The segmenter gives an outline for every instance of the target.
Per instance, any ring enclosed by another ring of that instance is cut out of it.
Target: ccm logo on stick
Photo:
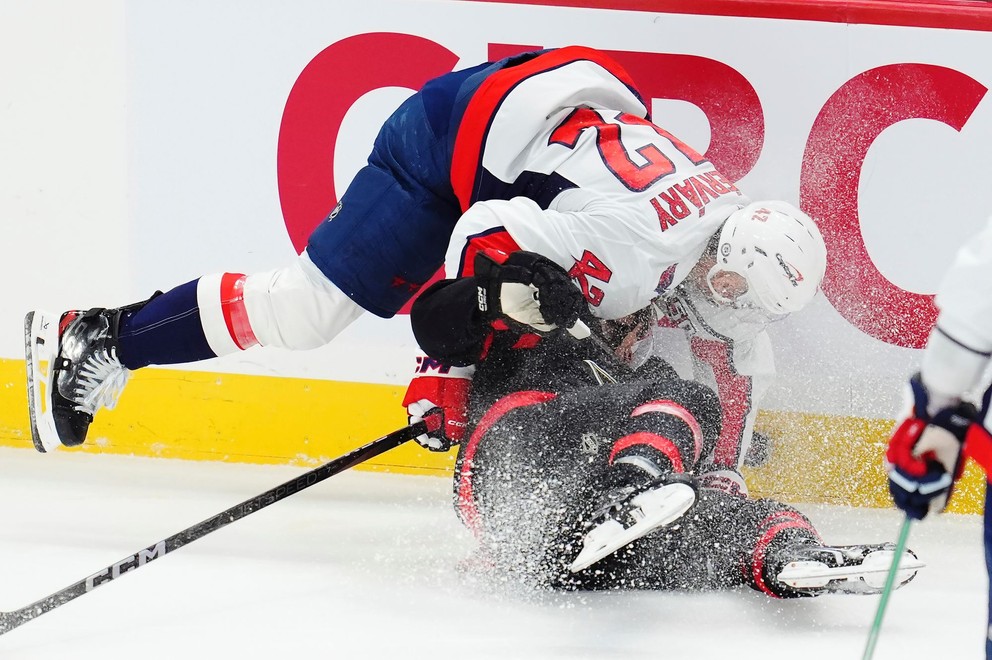
[[[117,578],[122,575],[166,554],[166,544],[164,540],[151,547],[142,550],[87,578],[85,583],[87,592],[106,582]]]

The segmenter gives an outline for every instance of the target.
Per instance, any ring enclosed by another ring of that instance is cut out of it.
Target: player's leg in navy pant
[[[445,132],[437,133],[429,120],[422,95],[414,94],[385,123],[376,140],[368,165],[360,170],[341,199],[339,208],[310,235],[307,250],[310,258],[330,280],[362,307],[379,316],[388,318],[397,312],[441,267],[454,224],[460,216],[460,208],[450,184],[449,141]]]

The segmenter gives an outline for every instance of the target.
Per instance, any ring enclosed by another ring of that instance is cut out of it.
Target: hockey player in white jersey
[[[693,379],[708,385],[717,392],[722,403],[722,432],[706,462],[708,468],[703,479],[710,485],[746,494],[747,488],[739,471],[749,454],[759,402],[775,378],[774,352],[766,328],[799,310],[813,298],[825,269],[825,249],[811,220],[800,211],[783,202],[766,201],[734,214],[712,240],[706,252],[683,283],[668,288],[657,302],[660,320],[657,335],[675,327],[687,334],[693,368]],[[744,275],[747,291],[736,301],[733,274]],[[660,336],[653,343],[662,344]]]
[[[365,167],[359,171],[335,208],[316,226],[300,259],[271,271],[249,274],[230,272],[205,275],[142,302],[119,308],[98,308],[53,314],[35,309],[25,319],[32,438],[39,452],[83,443],[97,411],[115,405],[132,371],[146,366],[197,362],[258,346],[305,350],[325,345],[366,310],[386,319],[399,311],[440,268],[452,229],[461,214],[478,200],[524,198],[543,208],[563,190],[582,185],[566,178],[573,167],[557,167],[586,157],[586,147],[579,154],[567,145],[572,135],[563,131],[559,147],[527,142],[546,122],[546,113],[579,111],[575,118],[586,118],[587,109],[610,109],[613,125],[602,135],[607,147],[619,144],[611,133],[626,121],[645,123],[646,110],[627,74],[605,54],[579,46],[554,50],[532,52],[469,67],[435,78],[406,100],[384,123]],[[666,171],[667,163],[650,152],[629,163],[618,151],[610,157],[636,188]],[[588,138],[599,129],[574,123],[569,129]],[[527,165],[508,178],[506,166],[512,161]],[[730,183],[716,181],[711,184],[729,193]]]
[[[911,377],[907,387],[907,405],[889,443],[886,455],[890,491],[897,506],[913,519],[924,519],[929,513],[943,511],[963,470],[965,456],[970,457],[983,468],[987,476],[992,474],[992,404],[992,387],[988,387],[985,376],[992,350],[992,223],[991,219],[984,230],[961,248],[938,290],[936,303],[940,311],[924,352],[920,371]],[[986,488],[984,512],[984,539],[987,571],[992,578],[992,508],[989,504],[990,489]],[[990,590],[988,635],[986,645],[986,657],[992,660],[992,594]],[[977,409],[968,401],[986,387]]]
[[[580,46],[525,54],[460,70],[433,80],[406,101],[384,124],[365,168],[358,173],[338,205],[314,231],[302,256],[283,268],[257,274],[222,273],[206,275],[140,303],[114,309],[73,310],[60,314],[29,312],[25,325],[33,441],[40,451],[81,444],[97,411],[115,404],[131,372],[149,365],[195,362],[261,345],[306,350],[324,345],[365,310],[389,318],[407,302],[443,263],[446,248],[457,249],[471,233],[471,249],[499,239],[503,227],[526,247],[537,228],[551,238],[548,255],[567,268],[600,318],[617,318],[643,307],[660,293],[668,293],[696,266],[712,235],[748,200],[699,153],[651,121],[648,107],[627,73],[603,53]],[[734,216],[749,228],[734,236],[722,270],[704,278],[707,287],[736,286],[761,268],[779,269],[794,297],[816,278],[822,257],[794,272],[794,264],[766,260],[758,246],[740,242],[774,209]],[[747,448],[754,398],[744,396],[748,409],[744,432],[715,456],[715,464],[735,468]],[[751,377],[742,341],[729,352],[731,382],[749,392]],[[602,239],[594,250],[581,249],[579,219],[583,231]],[[753,284],[741,305],[757,303],[761,289]],[[449,243],[456,221],[462,234]]]

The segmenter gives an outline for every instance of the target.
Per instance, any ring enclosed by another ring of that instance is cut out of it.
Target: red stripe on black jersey
[[[645,431],[639,431],[620,438],[614,444],[608,459],[609,464],[613,465],[617,456],[626,449],[637,446],[647,446],[659,452],[669,459],[674,473],[683,473],[685,469],[680,449],[671,439],[658,434]]]
[[[759,535],[751,558],[750,577],[755,587],[768,595],[776,598],[781,596],[771,589],[765,580],[764,570],[767,548],[779,534],[791,529],[803,529],[809,532],[817,541],[822,542],[818,533],[808,520],[797,512],[789,511],[781,511],[772,514],[759,524]]]
[[[481,519],[475,499],[473,480],[473,461],[479,446],[485,435],[499,419],[508,413],[521,407],[534,405],[552,400],[558,395],[554,393],[541,391],[521,391],[512,393],[500,399],[488,409],[474,430],[460,457],[460,464],[456,471],[457,488],[456,493],[456,509],[464,524],[478,537],[481,531]]]
[[[544,53],[522,64],[503,69],[489,76],[480,86],[466,108],[456,138],[452,160],[451,177],[452,186],[463,212],[472,204],[475,187],[479,178],[483,147],[492,121],[506,97],[518,84],[531,77],[577,61],[590,61],[602,67],[636,93],[636,87],[628,74],[613,60],[601,52],[585,47],[571,46]]]

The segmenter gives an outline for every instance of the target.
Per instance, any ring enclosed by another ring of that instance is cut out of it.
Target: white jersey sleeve
[[[936,326],[932,332],[922,361],[921,376],[932,396],[946,401],[960,398],[977,385],[992,353],[992,218],[984,230],[962,247],[940,285],[936,298],[936,304],[940,310]]]
[[[581,289],[596,316],[606,319],[620,318],[645,307],[659,295],[659,287],[663,280],[669,285],[684,278],[703,252],[713,224],[718,227],[722,220],[716,211],[700,231],[688,232],[691,240],[673,234],[671,242],[659,240],[656,220],[646,218],[627,206],[602,197],[589,190],[569,189],[560,194],[547,210],[528,198],[520,197],[509,200],[493,200],[474,204],[457,223],[446,255],[445,270],[449,279],[465,272],[466,247],[475,239],[504,229],[517,248],[542,254],[562,266]],[[735,206],[726,208],[722,217],[734,210]]]

